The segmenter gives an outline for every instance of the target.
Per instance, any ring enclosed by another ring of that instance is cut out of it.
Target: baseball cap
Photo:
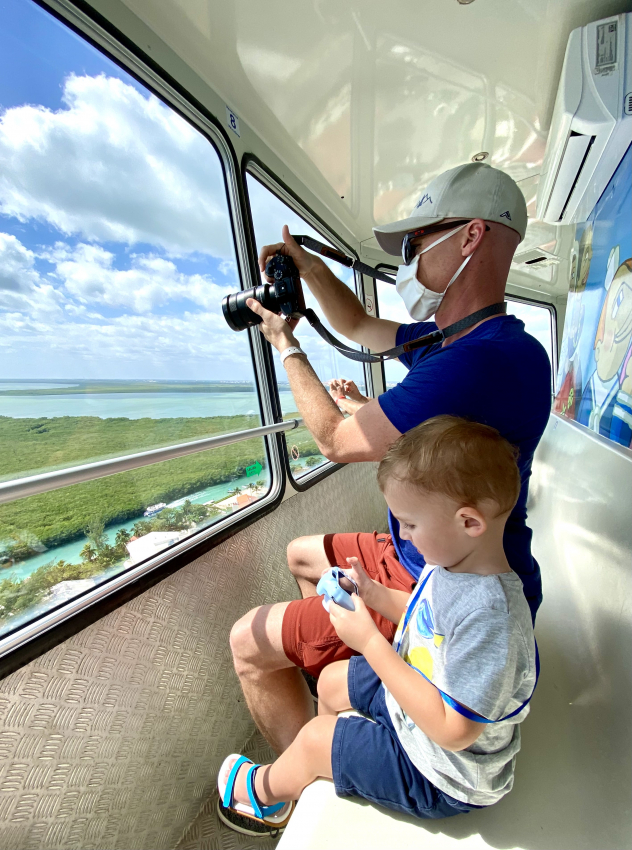
[[[403,238],[410,231],[437,223],[446,218],[478,218],[506,225],[520,234],[520,242],[524,239],[527,223],[527,212],[525,199],[516,182],[503,171],[483,163],[468,163],[445,171],[429,183],[423,192],[412,213],[408,218],[385,225],[373,228],[376,239],[383,250],[392,255],[400,255]]]

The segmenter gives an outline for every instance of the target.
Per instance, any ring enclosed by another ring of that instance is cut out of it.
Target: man
[[[515,317],[495,314],[427,348],[420,348],[399,358],[410,370],[402,383],[359,407],[355,414],[345,419],[309,364],[288,322],[251,300],[247,304],[262,317],[261,331],[281,355],[297,407],[323,455],[335,462],[379,461],[398,436],[435,415],[446,414],[469,418],[494,427],[520,451],[521,494],[505,528],[504,547],[511,568],[520,575],[533,617],[541,600],[540,569],[530,553],[531,532],[526,525],[527,488],[533,454],[547,422],[550,409],[550,366],[546,352]],[[387,253],[405,255],[397,276],[397,288],[416,324],[404,325],[368,316],[355,295],[334,276],[320,259],[299,248],[284,227],[282,243],[261,249],[260,267],[277,251],[290,255],[334,330],[355,342],[378,352],[448,326],[502,300],[512,257],[527,228],[526,202],[513,179],[485,164],[467,164],[447,171],[429,184],[410,218],[374,230],[377,240]],[[337,636],[314,588],[321,574],[332,564],[346,565],[345,557],[358,557],[371,577],[383,585],[410,592],[426,562],[409,540],[400,538],[398,522],[389,514],[390,535],[364,534],[319,535],[294,540],[288,548],[288,561],[304,599],[259,607],[238,620],[230,634],[235,667],[254,721],[278,753],[283,752],[314,713],[313,700],[299,667],[316,676],[327,664],[353,655]],[[375,614],[374,620],[385,637],[392,638],[394,625]],[[424,322],[434,313],[435,323]]]

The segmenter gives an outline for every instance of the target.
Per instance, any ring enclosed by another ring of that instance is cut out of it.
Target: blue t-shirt
[[[534,452],[548,421],[551,404],[551,374],[549,358],[543,346],[524,330],[524,323],[513,316],[508,315],[491,319],[456,341],[442,348],[440,343],[402,355],[399,360],[410,370],[403,381],[379,397],[380,406],[390,421],[402,434],[433,416],[447,414],[467,418],[493,427],[519,450],[518,464],[522,484],[519,499],[506,524],[504,539],[505,552],[511,568],[520,576],[533,617],[542,599],[540,569],[530,550],[532,531],[526,526],[528,486]],[[399,561],[417,580],[426,562],[410,541],[399,539],[399,523],[389,512],[389,525]],[[396,342],[397,346],[437,329],[435,323],[416,323],[398,327]]]

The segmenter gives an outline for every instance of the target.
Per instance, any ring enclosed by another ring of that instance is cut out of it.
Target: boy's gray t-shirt
[[[487,719],[496,720],[511,713],[530,697],[535,685],[535,645],[530,612],[518,574],[511,572],[486,576],[468,573],[452,573],[442,567],[427,565],[419,578],[421,582],[432,573],[414,606],[402,640],[403,616],[393,642],[396,648],[401,638],[399,654],[454,700]],[[479,738],[467,749],[457,752],[445,751],[420,730],[385,687],[387,708],[402,746],[417,769],[439,789],[460,801],[482,806],[491,805],[512,789],[515,756],[520,747],[519,725],[529,712],[528,705],[510,720],[485,725]]]

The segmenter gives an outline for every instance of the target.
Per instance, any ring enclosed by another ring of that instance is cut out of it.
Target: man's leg
[[[276,752],[280,754],[288,748],[302,727],[314,717],[314,704],[310,691],[300,671],[285,655],[282,640],[282,623],[285,610],[292,603],[284,602],[255,608],[235,623],[231,631],[230,640],[235,666],[249,710],[257,726]]]
[[[290,542],[287,548],[288,565],[291,573],[295,577],[301,591],[303,598],[316,595],[316,586],[323,572],[331,566],[324,547],[324,535],[312,535],[298,538]]]

